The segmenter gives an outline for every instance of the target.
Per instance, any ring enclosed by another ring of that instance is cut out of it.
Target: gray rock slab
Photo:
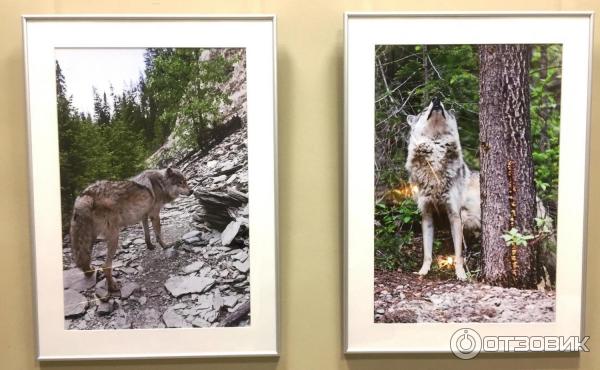
[[[232,264],[236,269],[243,273],[247,273],[249,271],[250,265],[249,260],[247,260],[243,262],[237,261]]]
[[[197,261],[195,262],[190,264],[186,266],[182,269],[185,274],[189,274],[197,271],[201,269],[204,263],[201,261]]]
[[[197,307],[201,309],[208,309],[213,307],[213,299],[212,295],[203,295],[198,298],[197,303]]]
[[[187,233],[182,236],[182,239],[186,240],[189,239],[196,237],[198,237],[201,233],[201,232],[197,230],[194,230]]]
[[[95,292],[96,296],[97,296],[102,299],[107,297],[109,296],[108,291],[106,280],[107,279],[102,279],[96,286]]]
[[[192,325],[186,321],[184,317],[178,314],[173,308],[168,308],[162,316],[163,321],[167,327],[172,328],[178,328],[189,327]]]
[[[66,270],[63,271],[63,289],[71,289],[79,292],[84,291],[91,288],[95,286],[96,282],[96,271],[93,271],[92,276],[86,277],[83,271],[78,268]]]
[[[243,262],[247,260],[248,256],[247,252],[241,251],[236,254],[232,256],[233,259],[238,260],[241,262]]]
[[[242,222],[236,221],[231,221],[223,231],[221,234],[221,243],[224,247],[225,246],[229,245],[238,233],[240,229],[241,223]]]
[[[214,310],[218,312],[224,304],[224,300],[223,299],[219,294],[215,294],[213,298],[213,300],[212,305]]]
[[[140,290],[140,285],[134,282],[130,282],[126,284],[121,288],[121,297],[125,299],[129,298],[133,293]]]
[[[209,289],[214,285],[215,281],[214,279],[206,277],[188,276],[176,276],[170,278],[165,282],[165,286],[167,289],[173,296],[178,297],[185,294],[194,293],[201,293]]]
[[[211,326],[211,323],[201,318],[197,318],[192,321],[192,325],[195,327],[207,327]]]
[[[218,315],[218,312],[213,310],[207,312],[204,315],[203,313],[203,318],[209,322],[213,323],[217,319]]]
[[[238,297],[236,296],[227,296],[223,297],[223,304],[227,307],[234,307],[238,301]]]
[[[83,315],[85,313],[89,303],[85,296],[76,291],[71,289],[68,289],[63,291],[64,305],[64,317],[75,317]]]
[[[186,243],[191,244],[195,244],[200,242],[202,240],[198,237],[190,237],[192,238],[184,239],[184,240]]]
[[[114,300],[110,299],[112,300],[110,300],[106,302],[100,302],[97,309],[96,313],[101,316],[105,316],[110,314],[113,312],[114,308]]]

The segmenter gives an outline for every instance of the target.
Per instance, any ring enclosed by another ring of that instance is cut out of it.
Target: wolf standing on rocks
[[[150,218],[158,242],[164,249],[166,245],[162,239],[159,213],[162,207],[175,199],[180,195],[191,195],[193,191],[189,188],[183,175],[180,171],[170,168],[162,170],[146,170],[130,180],[122,181],[99,181],[87,187],[75,200],[70,228],[71,246],[75,264],[89,276],[93,271],[90,265],[93,243],[99,234],[104,235],[107,245],[106,259],[103,268],[107,282],[108,290],[113,292],[119,290],[119,286],[112,276],[112,261],[117,251],[119,234],[122,228],[142,221],[146,243],[149,249],[153,249],[148,226],[148,218]]]
[[[433,217],[434,212],[445,212],[449,218],[455,253],[455,270],[458,280],[466,280],[466,275],[463,265],[462,249],[463,241],[463,229],[479,229],[481,222],[479,173],[470,171],[463,159],[456,120],[453,113],[446,110],[441,102],[436,97],[423,112],[416,116],[408,116],[408,122],[411,127],[406,168],[410,174],[410,181],[417,189],[414,195],[422,215],[422,225],[424,256],[423,264],[418,274],[423,275],[428,274],[432,260],[432,250],[434,230]]]

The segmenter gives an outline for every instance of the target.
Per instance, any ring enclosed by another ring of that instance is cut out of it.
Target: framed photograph
[[[35,283],[39,360],[223,356],[273,356],[278,354],[277,261],[276,92],[276,24],[274,16],[27,16],[23,17],[27,90]]]
[[[345,352],[451,352],[462,358],[472,358],[480,352],[547,351],[584,351],[583,314],[591,60],[592,13],[350,13],[345,16]]]

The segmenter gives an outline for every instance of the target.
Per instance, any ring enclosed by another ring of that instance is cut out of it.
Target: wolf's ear
[[[413,115],[408,115],[407,118],[407,123],[411,126],[409,127],[414,127],[417,121],[417,116]]]

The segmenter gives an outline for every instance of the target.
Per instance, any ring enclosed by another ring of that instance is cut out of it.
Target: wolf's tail
[[[93,202],[93,198],[88,195],[84,195],[77,198],[75,202],[70,227],[70,233],[72,253],[73,259],[76,265],[88,276],[93,273],[90,265],[91,259],[92,245],[94,237],[94,232],[93,230],[94,224],[92,212]]]

